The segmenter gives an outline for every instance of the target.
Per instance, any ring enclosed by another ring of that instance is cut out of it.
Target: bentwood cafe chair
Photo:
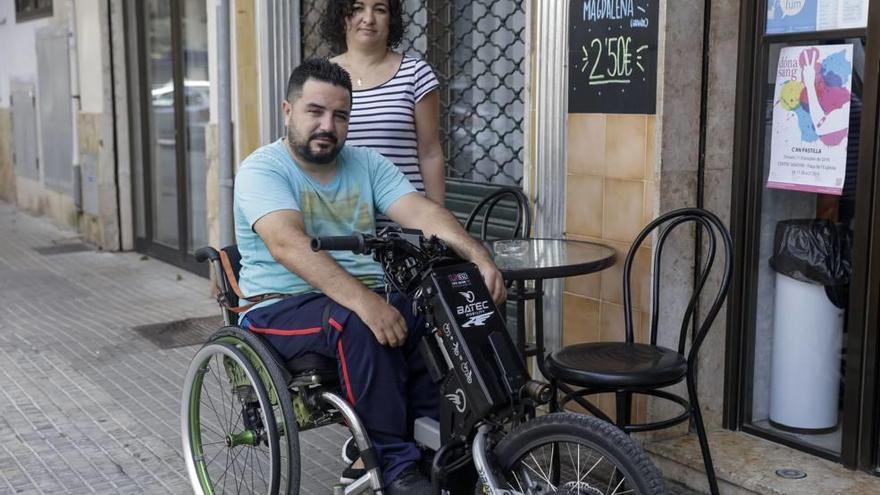
[[[582,343],[564,347],[550,355],[546,362],[551,384],[561,395],[554,394],[551,410],[555,410],[573,400],[595,415],[615,424],[628,433],[668,428],[693,417],[712,495],[718,495],[718,487],[697,394],[696,361],[701,346],[726,297],[732,273],[732,243],[728,231],[716,215],[703,209],[685,208],[666,213],[650,223],[637,237],[625,258],[623,288],[625,323],[625,342],[602,342]],[[675,349],[658,345],[658,305],[660,301],[659,275],[663,249],[672,231],[683,225],[691,225],[704,231],[708,248],[694,288],[683,316]],[[632,311],[631,276],[635,255],[642,242],[658,228],[653,266],[652,309],[649,342],[640,344],[634,340]],[[632,394],[644,394],[675,402],[683,408],[683,412],[674,418],[649,423],[633,424],[631,420]],[[699,301],[708,301],[702,294],[720,248],[724,256],[723,272],[711,303],[701,321],[695,310]],[[584,398],[597,393],[614,393],[616,401],[616,419],[612,419]],[[689,397],[682,397],[661,389],[685,380]],[[696,332],[688,340],[688,332],[693,328]]]
[[[464,224],[465,231],[470,232],[475,226],[479,226],[479,240],[529,238],[531,223],[531,212],[528,199],[520,189],[507,186],[501,186],[484,197],[473,209]],[[512,221],[509,217],[510,210],[513,210],[514,216]],[[492,216],[493,211],[497,214]]]

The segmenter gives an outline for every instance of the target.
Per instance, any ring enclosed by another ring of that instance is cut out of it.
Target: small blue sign
[[[787,33],[810,32],[817,31],[817,0],[768,0],[766,31],[769,34]]]

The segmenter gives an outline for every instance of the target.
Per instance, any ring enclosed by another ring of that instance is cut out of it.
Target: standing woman
[[[445,163],[439,137],[439,83],[431,67],[423,60],[393,51],[401,42],[404,32],[401,0],[330,0],[321,24],[321,35],[338,55],[330,60],[346,68],[352,78],[353,100],[347,144],[372,148],[396,164],[414,186],[430,199],[443,205],[445,193]],[[388,220],[379,218],[377,227],[387,224]]]
[[[423,60],[394,52],[404,36],[401,0],[329,0],[320,28],[322,37],[337,55],[331,59],[349,72],[352,82],[352,111],[350,117],[347,144],[372,148],[396,165],[416,189],[438,204],[443,205],[445,196],[445,162],[439,138],[439,83],[431,67]],[[354,442],[350,437],[343,447],[343,459],[350,465],[344,470],[340,482],[352,482],[365,472]],[[376,219],[377,230],[392,222],[379,214]]]

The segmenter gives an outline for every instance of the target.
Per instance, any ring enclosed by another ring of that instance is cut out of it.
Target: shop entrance
[[[877,404],[877,277],[871,275],[880,259],[875,201],[877,186],[877,45],[879,8],[868,14],[868,0],[801,2],[801,10],[774,0],[743,1],[743,31],[755,34],[741,39],[740,56],[740,69],[734,184],[733,226],[737,244],[738,278],[730,307],[731,331],[742,330],[731,338],[731,358],[740,365],[729,369],[726,425],[851,466],[874,471],[878,461]]]
[[[132,179],[135,219],[135,249],[193,271],[201,272],[206,269],[197,265],[192,258],[193,251],[207,243],[205,130],[209,120],[210,85],[208,73],[207,13],[205,0],[147,0],[126,5],[129,60],[133,61],[129,76],[132,140]]]

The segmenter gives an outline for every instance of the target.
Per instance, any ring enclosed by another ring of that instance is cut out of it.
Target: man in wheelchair
[[[241,255],[240,289],[251,300],[261,301],[241,317],[240,325],[264,336],[286,360],[312,352],[337,359],[342,391],[365,424],[381,466],[387,493],[428,494],[432,486],[416,467],[421,455],[408,430],[416,416],[437,417],[438,395],[416,345],[426,332],[425,323],[399,295],[384,294],[383,270],[374,259],[346,251],[311,251],[309,244],[312,237],[375,232],[375,214],[383,213],[400,225],[440,237],[459,254],[477,266],[496,303],[502,303],[507,293],[500,273],[483,247],[468,235],[449,211],[420,195],[391,162],[371,149],[345,146],[352,100],[350,76],[339,66],[326,60],[309,59],[292,71],[282,106],[287,128],[286,137],[258,149],[244,160],[235,179],[234,215],[237,241]]]

